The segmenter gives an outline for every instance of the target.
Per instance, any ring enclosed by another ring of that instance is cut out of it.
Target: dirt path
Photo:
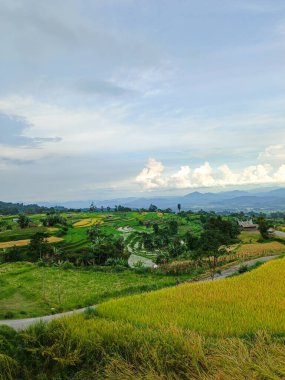
[[[0,325],[6,325],[11,327],[17,330],[22,330],[40,321],[48,322],[55,319],[66,316],[70,316],[76,314],[84,312],[88,307],[83,308],[56,314],[49,315],[47,316],[39,317],[22,319],[12,320],[0,320]],[[236,265],[232,267],[224,270],[219,274],[215,274],[214,280],[220,280],[228,277],[236,273],[240,265]],[[243,265],[251,266],[258,262],[267,262],[280,256],[267,256],[263,257],[244,262]],[[211,281],[212,279],[210,276],[205,278],[200,278],[199,282]],[[141,260],[142,259],[151,261],[140,256],[136,256]]]

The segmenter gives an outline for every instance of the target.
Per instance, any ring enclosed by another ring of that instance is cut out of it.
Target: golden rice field
[[[81,228],[90,227],[96,224],[102,224],[103,222],[102,218],[91,218],[89,219],[83,219],[73,224],[73,227],[77,228]]]
[[[185,284],[170,288],[157,291],[106,302],[98,306],[97,311],[100,316],[116,320],[130,322],[138,326],[147,326],[161,329],[170,328],[183,328],[213,336],[239,336],[255,333],[260,330],[265,330],[270,333],[277,334],[285,334],[285,259],[276,259],[251,272],[224,280]]]
[[[20,240],[4,242],[0,242],[0,249],[4,249],[13,247],[15,246],[20,247],[28,245],[30,243],[30,239],[23,239],[25,240]],[[63,240],[63,238],[53,236],[47,238],[48,243],[55,243],[59,242]]]
[[[240,246],[237,250],[237,254],[241,257],[246,256],[264,256],[272,254],[278,254],[285,253],[285,245],[279,242],[275,241],[274,242],[262,243],[244,244]]]

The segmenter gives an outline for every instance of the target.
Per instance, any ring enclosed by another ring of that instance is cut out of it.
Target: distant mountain
[[[285,210],[285,188],[271,189],[267,189],[262,188],[249,191],[236,190],[213,193],[214,192],[203,193],[195,191],[184,196],[178,196],[134,197],[122,198],[100,201],[93,201],[97,207],[115,207],[115,205],[120,205],[134,209],[139,208],[148,208],[151,203],[162,209],[170,208],[177,211],[177,204],[180,203],[183,210],[200,210],[198,209],[221,211],[266,211]],[[42,202],[41,205],[50,207],[53,206],[63,206],[67,208],[88,208],[91,203],[90,199],[86,201],[80,201],[57,203],[50,203]]]

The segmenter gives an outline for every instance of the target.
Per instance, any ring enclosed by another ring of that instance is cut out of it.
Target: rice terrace
[[[249,220],[245,214],[232,213],[220,215],[213,212],[176,211],[158,209],[155,205],[136,211],[120,206],[115,209],[98,209],[92,205],[87,210],[62,210],[42,208],[39,213],[30,213],[28,205],[23,213],[11,215],[4,207],[0,221],[0,270],[1,292],[0,297],[1,379],[83,378],[146,379],[200,379],[229,378],[233,372],[239,378],[281,378],[285,372],[275,359],[284,359],[283,338],[285,331],[284,308],[285,240],[273,231],[282,231],[284,224],[284,214],[254,215],[258,228],[241,229],[240,220]],[[267,359],[259,362],[255,355],[264,355],[264,350],[268,350]],[[87,363],[94,354],[97,360],[91,365]],[[81,309],[79,314],[64,314]],[[41,316],[49,316],[44,318],[48,323],[41,322]],[[42,339],[42,344],[38,347],[38,339]],[[38,354],[31,354],[35,349]]]

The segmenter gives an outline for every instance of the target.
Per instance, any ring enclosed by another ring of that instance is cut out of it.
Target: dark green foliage
[[[42,220],[43,225],[47,227],[51,227],[54,226],[58,224],[62,225],[66,225],[67,223],[67,222],[66,218],[63,217],[59,214],[56,213],[52,214],[48,214],[46,218]]]
[[[27,215],[23,214],[20,214],[18,219],[18,223],[21,229],[25,228],[29,226],[30,220]]]
[[[51,253],[51,248],[48,243],[47,241],[47,237],[46,233],[38,232],[31,238],[29,246],[28,246],[30,254],[29,257],[30,259],[35,261],[40,259],[47,258]]]
[[[34,204],[28,205],[24,205],[23,203],[19,203],[3,202],[0,201],[0,214],[3,215],[16,215],[20,213],[34,214],[38,214],[47,212],[49,209],[46,207],[42,207]]]
[[[268,231],[270,227],[269,222],[268,224],[267,220],[263,217],[262,216],[258,218],[257,222],[259,226],[259,230],[261,235],[263,239],[269,239],[269,235]]]
[[[190,231],[189,231],[185,234],[184,239],[184,241],[188,250],[191,251],[197,249],[199,240],[197,236],[193,235],[194,234]]]
[[[159,230],[159,227],[157,223],[154,223],[153,226],[153,230],[155,234],[158,234]]]
[[[170,220],[168,226],[169,230],[169,234],[172,235],[172,236],[177,234],[178,230],[178,222],[175,220]]]
[[[158,210],[157,206],[156,206],[152,204],[149,206],[149,207],[148,211],[152,212],[156,212]]]
[[[240,232],[240,229],[237,223],[233,221],[224,219],[220,216],[212,216],[206,220],[205,225],[205,230],[213,231],[214,230],[219,231],[223,234],[224,238],[224,244],[233,242],[236,239]]]
[[[25,248],[21,247],[14,246],[5,250],[1,253],[0,253],[3,262],[11,262],[22,261],[27,259],[27,252]]]

